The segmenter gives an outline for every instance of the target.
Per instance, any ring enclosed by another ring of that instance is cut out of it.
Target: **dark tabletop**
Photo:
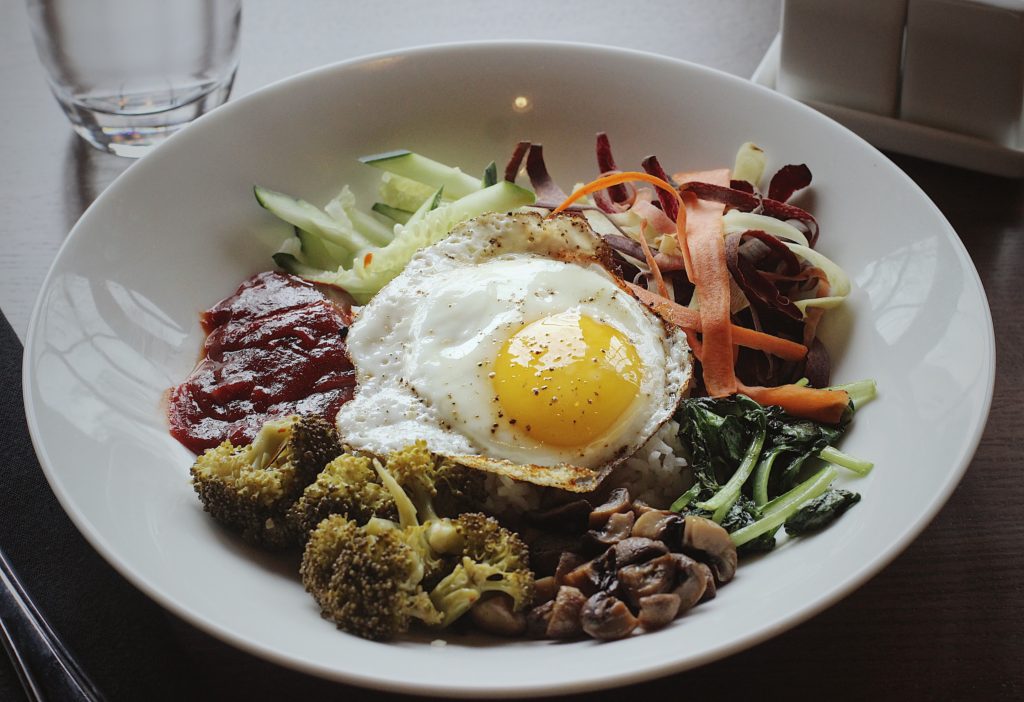
[[[1024,322],[1018,312],[1024,268],[1024,184],[896,155],[892,157],[935,201],[961,237],[982,277],[994,318],[998,362],[995,392],[988,427],[964,480],[932,524],[902,555],[858,591],[809,621],[759,646],[693,671],[631,687],[627,698],[842,699],[1024,699],[1024,460],[1020,459],[1024,436]],[[241,653],[165,613],[110,569],[74,530],[44,483],[28,444],[20,404],[17,338],[0,323],[0,543],[47,615],[111,699],[398,699],[310,678]],[[365,53],[409,45],[472,38],[533,38],[577,40],[647,49],[750,76],[778,28],[777,1],[647,2],[641,12],[615,2],[515,3],[516,11],[468,1],[445,3],[443,17],[426,11],[430,3],[390,2],[386,12],[375,3],[246,1],[237,95],[309,67]],[[21,2],[3,0],[0,15],[0,310],[23,339],[31,306],[58,246],[83,210],[130,162],[93,151],[73,136],[47,89],[31,45]],[[20,688],[7,660],[0,655],[0,700],[21,699]],[[588,699],[622,699],[623,691],[587,694]],[[383,21],[391,29],[385,34],[357,30]]]

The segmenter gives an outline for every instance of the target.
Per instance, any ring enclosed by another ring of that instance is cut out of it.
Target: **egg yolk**
[[[555,446],[584,446],[604,435],[628,409],[638,395],[642,376],[642,365],[634,346],[623,333],[608,325],[576,312],[568,311],[537,320],[521,328],[504,343],[495,361],[492,378],[501,415],[505,421],[538,441]]]

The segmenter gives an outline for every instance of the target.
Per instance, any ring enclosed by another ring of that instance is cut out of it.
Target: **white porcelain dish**
[[[915,184],[862,139],[807,107],[737,78],[672,59],[594,46],[519,42],[452,45],[407,50],[329,66],[286,80],[210,113],[128,170],[82,217],[56,259],[35,308],[25,353],[25,401],[31,432],[46,475],[66,510],[91,543],[126,577],[168,609],[226,641],[272,661],[331,679],[386,689],[451,696],[523,696],[580,691],[632,682],[700,665],[773,636],[835,602],[882,568],[920,532],[949,496],[972,457],[987,416],[993,384],[994,346],[990,314],[978,276],[951,226]],[[875,472],[855,484],[865,499],[834,526],[741,567],[734,583],[666,630],[613,643],[486,642],[452,637],[444,648],[421,640],[383,645],[342,634],[322,619],[298,580],[294,560],[260,554],[221,530],[202,512],[186,478],[192,455],[168,436],[161,395],[193,368],[202,340],[197,314],[254,272],[269,268],[273,236],[283,232],[253,201],[254,182],[323,203],[348,181],[366,194],[375,175],[355,161],[361,155],[405,146],[474,171],[505,157],[520,137],[544,143],[552,174],[566,186],[594,175],[593,138],[598,130],[610,132],[619,166],[634,167],[650,152],[674,170],[729,165],[740,142],[752,139],[767,150],[772,165],[806,162],[814,172],[813,192],[804,198],[823,226],[819,249],[843,264],[856,284],[848,306],[832,316],[823,332],[834,356],[836,381],[877,378],[881,397],[860,414],[843,448],[876,462]]]

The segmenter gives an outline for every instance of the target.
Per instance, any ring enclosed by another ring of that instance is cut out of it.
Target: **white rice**
[[[640,499],[656,508],[666,508],[692,484],[692,476],[678,435],[679,425],[673,420],[669,420],[632,456],[617,468],[604,482],[601,489],[602,494],[612,487],[626,487],[632,499]],[[500,514],[521,514],[540,509],[543,489],[528,483],[515,481],[505,476],[491,474],[486,477],[485,488],[488,496],[486,508]]]
[[[683,447],[678,437],[679,425],[675,420],[669,420],[632,456],[623,463],[606,481],[606,485],[614,487],[626,487],[634,500],[639,499],[656,508],[666,508],[692,484],[692,475],[689,470]]]

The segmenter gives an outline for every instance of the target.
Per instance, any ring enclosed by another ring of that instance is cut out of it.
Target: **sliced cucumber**
[[[277,251],[272,257],[276,265],[285,271],[303,278],[311,279],[315,276],[323,273],[323,271],[303,263],[293,254],[282,251]]]
[[[424,218],[427,213],[436,209],[441,205],[443,193],[443,188],[439,188],[434,192],[432,196],[426,199],[412,215],[406,225],[414,224]]]
[[[361,234],[375,246],[381,246],[390,242],[393,237],[392,228],[359,210],[355,206],[355,198],[347,184],[336,197],[324,207],[325,212],[337,220],[340,226],[352,228]]]
[[[364,235],[350,226],[346,226],[317,207],[303,200],[257,186],[253,190],[260,205],[281,219],[304,231],[323,237],[340,247],[353,254],[359,250],[373,245]]]
[[[331,284],[344,288],[362,305],[402,270],[417,251],[444,238],[456,224],[486,212],[503,212],[534,203],[533,192],[503,180],[496,184],[424,213],[420,219],[399,227],[391,244],[371,252],[372,256],[355,258],[352,269],[340,268],[336,271],[320,271],[315,275],[302,275],[312,281]],[[436,193],[434,199],[440,199],[440,193]]]
[[[440,187],[444,188],[449,197],[457,199],[482,189],[481,181],[463,172],[458,168],[449,166],[413,152],[402,150],[362,157],[361,162],[430,186],[435,189]]]
[[[398,209],[414,212],[429,198],[433,195],[436,189],[410,179],[388,172],[382,174],[378,192],[380,200],[383,204]]]
[[[296,229],[296,237],[301,245],[301,254],[300,259],[311,266],[324,269],[335,269],[341,266],[350,266],[353,259],[352,253],[337,246],[324,238]]]
[[[392,207],[382,202],[375,202],[370,209],[400,224],[406,224],[413,214],[413,212]]]

